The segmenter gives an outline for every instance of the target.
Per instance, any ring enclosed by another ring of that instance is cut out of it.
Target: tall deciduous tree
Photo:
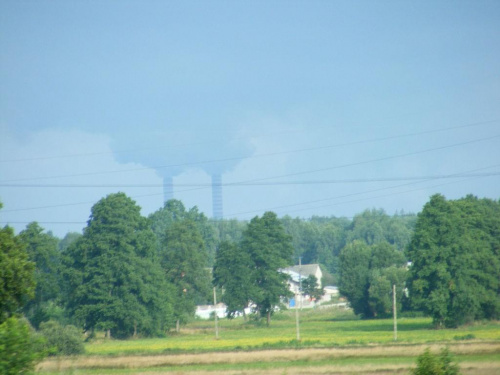
[[[221,243],[217,252],[216,259],[213,271],[213,284],[223,289],[222,301],[226,304],[228,317],[231,318],[240,312],[245,314],[245,308],[248,307],[252,293],[253,286],[251,282],[252,263],[249,254],[243,251],[238,245],[225,241]]]
[[[128,337],[138,332],[154,334],[164,330],[169,316],[170,299],[168,286],[163,276],[155,255],[155,240],[147,219],[140,215],[140,207],[123,193],[109,194],[93,206],[89,221],[82,237],[69,247],[65,254],[67,278],[70,286],[68,296],[69,306],[76,319],[80,321],[86,329],[102,328],[110,334],[121,337]]]
[[[369,275],[371,252],[369,246],[365,243],[361,241],[354,241],[345,246],[342,250],[340,254],[339,292],[347,298],[351,306],[356,314],[360,314],[369,315],[369,309],[366,302],[368,301]]]
[[[0,324],[2,323],[26,303],[29,299],[33,298],[35,289],[34,271],[35,265],[30,261],[24,245],[20,239],[15,235],[12,228],[7,226],[0,229]],[[3,204],[0,201],[0,210]]]
[[[318,286],[318,282],[317,278],[313,275],[310,275],[302,281],[302,292],[303,294],[308,296],[313,299],[318,300],[326,293],[322,287]]]
[[[356,314],[361,314],[365,317],[373,317],[390,313],[392,309],[392,286],[396,284],[398,302],[401,301],[407,275],[405,267],[405,256],[385,241],[371,246],[361,241],[354,241],[346,246],[341,252],[340,259],[340,277],[339,290],[341,294],[347,297]],[[401,303],[397,303],[400,309]]]
[[[261,218],[257,217],[252,219],[244,233],[241,243],[242,250],[248,254],[251,260],[252,267],[251,280],[253,286],[251,299],[255,305],[261,316],[266,316],[268,326],[270,323],[271,316],[275,308],[280,304],[282,297],[289,297],[290,293],[287,282],[287,275],[279,271],[279,270],[288,266],[292,263],[293,249],[290,236],[286,234],[283,227],[277,218],[276,214],[272,212],[266,212]]]
[[[401,310],[405,287],[406,287],[407,271],[404,267],[393,265],[386,268],[371,269],[369,277],[368,298],[369,316],[389,315],[392,311],[393,307],[393,285],[395,285],[397,293],[396,294],[397,310]]]
[[[348,234],[348,242],[355,240],[361,240],[370,245],[372,245],[383,242],[387,242],[395,247],[399,250],[403,250],[410,241],[415,218],[414,214],[402,216],[398,215],[391,217],[385,213],[382,209],[374,210],[365,210],[363,213],[355,215],[351,225],[350,231]]]
[[[5,227],[0,230],[0,323],[7,319],[11,315],[24,305],[27,301],[34,296],[35,288],[34,271],[35,267],[34,263],[30,261],[24,245],[17,236],[15,236],[12,228]]]
[[[29,299],[33,298],[35,290],[34,270],[36,265],[30,261],[24,245],[17,235],[16,237],[12,228],[7,226],[0,229],[0,374],[20,374],[29,373],[33,370],[35,363],[44,356],[37,349],[39,343],[37,339],[32,333],[28,323],[24,320],[18,319],[15,315]],[[3,205],[0,201],[0,210]]]
[[[73,232],[68,232],[64,237],[64,238],[60,240],[58,244],[58,248],[61,253],[65,251],[70,245],[79,239],[82,235],[81,233]]]
[[[48,233],[44,233],[44,229],[34,222],[27,225],[26,229],[20,232],[19,237],[26,247],[30,260],[35,263],[35,279],[36,283],[35,298],[27,303],[24,307],[24,313],[33,325],[38,328],[40,323],[50,319],[48,308],[48,303],[59,303],[61,290],[60,265],[60,253],[57,249],[58,239]]]
[[[165,231],[159,250],[159,258],[167,279],[174,287],[174,296],[173,300],[174,316],[177,323],[177,330],[180,323],[185,323],[190,317],[194,316],[197,301],[204,302],[207,297],[210,293],[210,279],[208,271],[205,267],[207,255],[202,236],[201,236],[195,223],[189,219],[173,222]]]
[[[414,307],[424,310],[432,316],[436,325],[456,326],[477,319],[500,319],[500,202],[470,196],[456,201],[447,201],[442,195],[433,195],[418,217],[416,229],[408,250],[408,257],[412,264],[410,269],[411,279],[410,297]]]
[[[211,224],[206,216],[198,210],[197,206],[187,210],[181,201],[173,199],[166,202],[163,207],[149,216],[153,231],[157,238],[157,243],[160,248],[164,240],[165,234],[168,228],[176,222],[187,220],[191,220],[196,225],[198,232],[202,237],[207,256],[205,259],[207,267],[212,266],[214,262],[217,244],[217,237],[216,228]]]

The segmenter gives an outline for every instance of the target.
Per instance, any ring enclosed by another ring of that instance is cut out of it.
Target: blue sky
[[[315,215],[352,216],[367,208],[382,208],[388,212],[419,212],[431,194],[441,193],[452,200],[470,194],[496,199],[500,197],[500,3],[496,1],[251,1],[174,2],[160,1],[3,1],[0,5],[0,155],[0,225],[11,224],[18,231],[34,219],[58,235],[81,230],[89,216],[91,205],[107,194],[125,190],[149,214],[162,206],[162,177],[174,177],[174,196],[212,216],[210,174],[222,174],[225,217],[247,219],[268,210],[305,218]],[[453,174],[464,174],[459,178],[448,178]]]

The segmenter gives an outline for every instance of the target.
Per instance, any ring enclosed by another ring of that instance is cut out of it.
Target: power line
[[[223,183],[219,184],[224,187],[255,186],[272,186],[295,185],[310,185],[333,184],[371,183],[376,182],[409,181],[428,180],[451,179],[466,177],[487,177],[500,175],[500,172],[486,172],[484,173],[479,173],[452,175],[437,175],[405,177],[369,178],[338,179],[322,180],[304,180],[267,182],[263,181],[247,182]],[[164,184],[6,184],[0,183],[0,187],[9,188],[161,188]],[[176,183],[175,186],[180,187],[212,187],[212,183]]]
[[[363,198],[347,201],[333,203],[320,206],[301,208],[299,209],[289,210],[288,213],[293,212],[305,211],[317,208],[321,208],[370,200],[377,198],[381,198],[410,193],[415,191],[426,190],[445,185],[456,183],[457,181],[456,181],[429,186],[398,192]],[[312,202],[306,202],[289,205],[286,205],[257,210],[235,213],[226,215],[225,219],[230,219],[231,216],[235,217],[241,215],[261,212],[279,209],[311,203]],[[415,184],[415,183],[400,185],[385,188],[362,192],[354,193],[342,196],[314,201],[311,201],[317,203],[321,201],[336,199],[359,195],[377,191],[393,189],[404,186]],[[40,224],[84,224],[88,222],[83,221],[73,222],[75,221],[67,222],[58,221],[54,222],[38,221],[36,222]],[[8,224],[27,224],[34,221],[9,221]],[[464,182],[479,177],[485,177],[481,175],[459,180],[458,182]],[[354,217],[342,216],[338,218],[353,219]],[[409,215],[399,215],[402,216],[413,216],[413,214]],[[218,220],[212,219],[215,221],[220,221]]]
[[[375,159],[352,163],[314,170],[300,172],[271,177],[249,180],[245,182],[252,182],[268,180],[283,177],[287,177],[300,175],[319,172],[341,168],[388,160],[435,151],[455,147],[494,139],[500,137],[500,134],[488,137],[482,138],[439,147],[413,152],[401,154]],[[149,168],[144,167],[125,170],[116,170],[101,172],[93,172],[70,175],[53,176],[24,178],[1,181],[0,182],[1,183],[36,180],[43,180],[57,178],[80,177],[85,176],[127,172],[140,171],[154,169],[160,169],[209,163],[247,159],[246,157],[241,157],[237,158],[228,158],[196,163],[189,163],[160,166]],[[263,154],[251,157],[249,158],[257,157],[277,155],[281,153],[271,153],[269,154]]]
[[[264,178],[255,179],[247,181],[248,182],[262,181],[285,177],[295,176],[319,172],[329,171],[330,170],[361,165],[370,163],[395,159],[402,157],[412,156],[429,152],[441,150],[465,145],[494,139],[500,137],[500,135],[494,135],[494,136],[472,140],[454,144],[450,145],[427,149],[419,151],[412,152],[401,154],[391,156],[351,163],[343,164],[331,167],[324,168],[299,172],[276,176]]]
[[[97,202],[93,201],[91,202],[87,201],[85,202],[67,203],[54,205],[31,207],[16,209],[2,209],[1,212],[10,212],[25,211],[41,209],[55,208],[66,207],[82,205],[94,204]],[[163,195],[163,193],[158,194],[156,193],[154,194],[150,194],[138,195],[131,197],[133,199],[147,197]]]
[[[56,208],[73,206],[93,204],[96,202],[92,201],[92,202],[87,201],[86,202],[82,202],[61,204],[44,206],[22,208],[18,209],[2,209],[2,212],[13,212],[34,210],[41,209]],[[371,190],[366,192],[359,193],[355,193],[340,197],[336,197],[313,201],[295,204],[275,207],[269,209],[277,209],[300,205],[313,203],[346,197],[352,196],[353,195],[362,194],[395,188],[408,185],[415,184],[415,182],[405,184]],[[458,177],[462,177],[467,174],[496,167],[500,165],[495,165],[453,174]],[[131,197],[132,199],[148,197],[157,196],[163,195],[163,193],[154,193],[150,194],[136,195]],[[243,214],[263,211],[261,210],[253,210],[255,211],[243,212],[234,214],[226,215],[227,216],[235,216]],[[179,192],[187,192],[207,188],[203,187],[201,188],[197,188],[184,190]],[[426,182],[426,180],[420,182]],[[494,175],[499,175],[497,174],[491,174]]]
[[[353,196],[367,194],[386,190],[390,190],[403,187],[417,184],[421,183],[430,182],[427,180],[424,181],[412,182],[404,184],[395,185],[387,187],[378,188],[360,192],[352,193],[340,196],[326,198],[303,202],[285,205],[277,206],[265,209],[258,209],[250,211],[234,213],[230,214],[226,214],[226,217],[236,216],[259,212],[270,210],[279,210],[284,208],[288,208],[292,207],[323,202],[339,199],[348,198]],[[289,212],[308,210],[316,208],[320,208],[333,205],[344,204],[343,201],[339,203],[329,204],[318,207],[297,209]],[[464,172],[456,175],[458,177],[463,177],[468,172]],[[456,181],[442,184],[435,186],[439,186],[458,182]],[[478,170],[482,170],[487,169],[492,167],[484,167],[486,168],[475,169]],[[418,190],[425,189],[435,187],[433,186],[429,187],[417,189]],[[473,177],[467,178],[470,179],[477,178],[482,176]],[[386,196],[378,196],[374,198],[384,197]],[[355,202],[356,201],[351,201],[347,203]]]
[[[295,212],[309,210],[319,208],[335,206],[337,205],[353,203],[380,198],[393,197],[391,196],[405,194],[417,191],[432,189],[433,188],[451,184],[468,181],[478,177],[470,177],[472,178],[467,178],[457,181],[449,182],[418,188],[413,189],[400,192],[395,192],[393,193],[374,196],[367,197],[354,200],[340,202],[328,204],[320,206],[310,207],[292,210],[287,212]],[[395,188],[397,187],[392,187]]]
[[[34,220],[30,221],[9,221],[8,224],[28,224],[33,222],[37,222],[39,224],[47,224],[51,225],[62,224],[60,225],[67,224],[85,224],[88,222],[86,221],[41,221]]]
[[[350,142],[339,144],[322,146],[318,147],[286,151],[275,153],[251,156],[254,157],[260,157],[300,152],[311,151],[362,144],[389,140],[420,135],[429,134],[451,130],[479,126],[494,123],[500,121],[497,119],[495,120],[490,120],[443,128],[405,134]],[[87,153],[69,154],[29,158],[0,160],[0,163],[36,161],[55,159],[68,158],[87,156],[93,156],[114,154],[127,153],[132,153],[162,149],[158,147],[153,148],[148,148],[110,151]],[[186,166],[201,163],[207,163],[221,161],[232,161],[247,158],[245,157],[237,157],[225,160],[205,161],[181,164],[176,166]],[[215,142],[196,142],[194,143],[175,145],[179,148],[205,144],[212,144]],[[249,137],[236,137],[231,140],[243,140]],[[257,136],[258,138],[271,136],[269,134]],[[283,134],[281,132],[276,134]]]

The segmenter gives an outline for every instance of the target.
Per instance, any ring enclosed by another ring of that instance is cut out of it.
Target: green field
[[[219,320],[219,339],[215,340],[214,321],[194,321],[182,329],[180,333],[157,339],[111,340],[99,338],[86,344],[86,355],[78,358],[47,360],[39,368],[39,373],[56,373],[67,370],[79,374],[93,373],[211,373],[215,371],[225,373],[270,373],[275,370],[279,373],[314,373],[313,369],[323,373],[343,373],[341,369],[353,373],[365,373],[369,370],[379,373],[397,373],[407,369],[414,364],[415,359],[428,345],[436,348],[446,346],[457,356],[457,361],[466,365],[471,374],[480,367],[477,373],[488,374],[488,366],[493,368],[492,373],[500,373],[500,322],[478,323],[456,329],[434,329],[430,318],[402,318],[398,320],[398,341],[394,341],[392,319],[370,320],[358,320],[349,312],[330,309],[318,311],[302,311],[300,318],[300,342],[296,340],[295,316],[293,312],[280,313],[275,315],[270,328],[257,321],[245,322],[241,319]]]

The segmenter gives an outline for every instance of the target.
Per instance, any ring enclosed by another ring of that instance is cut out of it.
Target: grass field
[[[343,374],[372,373],[383,374],[408,373],[408,368],[414,365],[416,357],[428,347],[436,350],[447,345],[460,364],[465,374],[500,374],[500,322],[491,322],[471,325],[456,329],[434,330],[430,318],[403,318],[398,321],[398,342],[393,341],[393,320],[359,320],[349,313],[335,310],[302,311],[300,328],[301,342],[296,340],[295,316],[293,312],[277,313],[269,328],[256,321],[245,322],[241,319],[229,320],[219,320],[219,339],[215,340],[214,321],[194,321],[177,334],[158,339],[114,340],[98,339],[86,344],[86,355],[74,358],[49,359],[40,364],[38,371],[42,374],[63,373],[88,374],[110,374],[125,373],[157,374],[164,373],[185,374],[302,374]]]

